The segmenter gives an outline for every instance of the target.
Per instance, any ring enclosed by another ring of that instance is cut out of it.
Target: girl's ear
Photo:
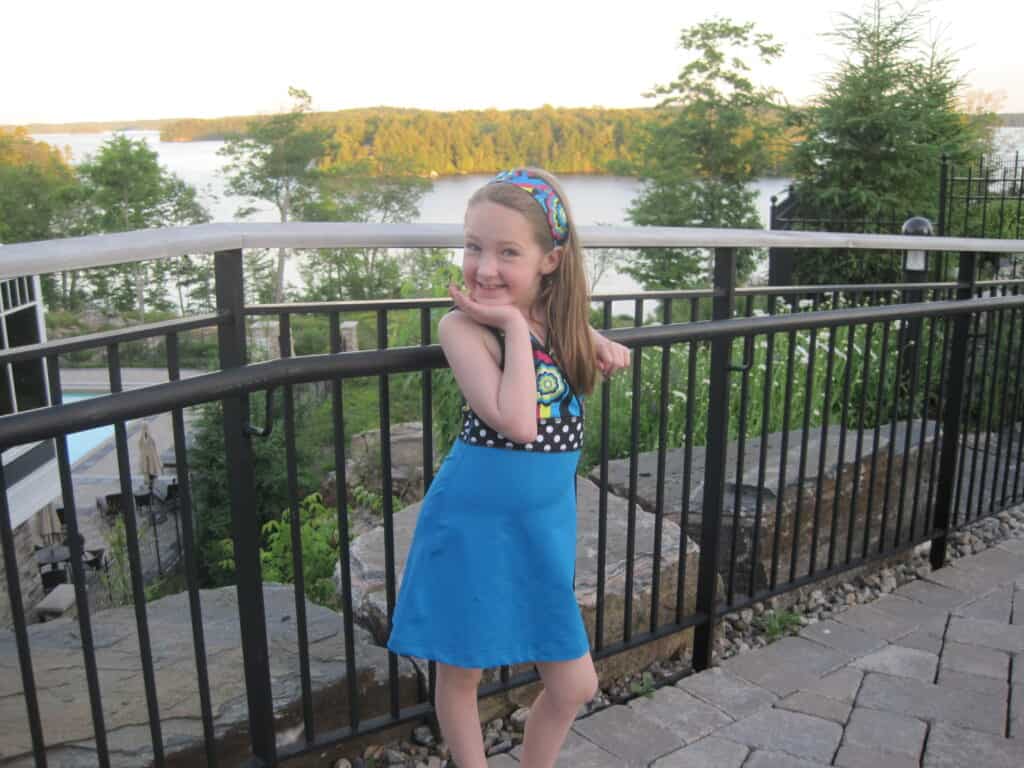
[[[540,268],[543,275],[547,275],[553,273],[557,268],[563,254],[563,248],[560,246],[555,246],[542,257]]]

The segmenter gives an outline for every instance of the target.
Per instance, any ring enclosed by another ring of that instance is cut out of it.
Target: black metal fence
[[[951,530],[1020,502],[1024,446],[1024,304],[1019,281],[977,283],[977,254],[960,252],[957,283],[745,289],[735,286],[735,249],[716,246],[713,289],[628,295],[635,304],[631,327],[613,329],[612,303],[625,295],[595,296],[606,334],[634,350],[631,375],[601,384],[590,409],[597,459],[592,474],[600,490],[592,654],[598,660],[693,627],[693,666],[699,670],[712,664],[717,620],[727,612],[930,542],[932,566],[942,567]],[[327,383],[331,397],[338,541],[349,542],[350,506],[345,492],[346,428],[343,393],[348,381],[377,379],[387,613],[394,609],[397,587],[391,476],[391,379],[400,374],[420,375],[423,485],[429,485],[435,464],[433,372],[446,364],[430,333],[444,299],[245,306],[242,249],[216,252],[217,313],[0,352],[0,364],[44,360],[53,406],[0,419],[0,449],[54,438],[70,546],[78,625],[98,763],[109,766],[110,756],[67,444],[69,432],[113,423],[123,495],[135,614],[154,766],[179,764],[182,753],[168,750],[154,671],[128,461],[125,421],[168,412],[172,416],[189,610],[204,742],[187,760],[216,766],[218,757],[193,529],[189,455],[185,443],[184,408],[221,401],[246,693],[250,764],[270,766],[376,731],[431,716],[435,674],[431,663],[414,702],[400,694],[399,658],[389,653],[387,706],[371,711],[360,698],[350,547],[338,547],[345,659],[344,723],[316,722],[309,656],[300,528],[291,528],[301,694],[293,723],[275,717],[260,561],[261,533],[254,517],[253,441],[267,431],[251,425],[250,394],[281,390],[290,512],[298,514],[294,389],[305,383]],[[0,467],[0,531],[27,722],[37,766],[47,765],[47,728],[33,674],[33,650],[21,595],[6,484]],[[619,491],[628,504],[622,627],[609,626],[607,563],[609,501],[617,465],[625,478]],[[111,395],[63,405],[59,358],[82,349],[106,349]],[[122,392],[118,347],[141,338],[164,339],[169,382]],[[179,336],[204,327],[217,329],[221,369],[189,379],[180,379]],[[311,313],[328,318],[331,347],[322,354],[291,356],[293,316]],[[248,364],[245,320],[258,316],[278,319],[280,359]],[[342,352],[340,319],[352,311],[377,313],[377,350]],[[654,516],[649,605],[634,587],[639,506]],[[388,349],[388,319],[398,313],[419,314],[419,344]],[[513,674],[505,667],[480,696],[537,680],[535,670]],[[649,451],[656,459],[652,496],[644,497],[638,462]],[[279,747],[276,737],[283,727],[302,725],[301,739]],[[679,555],[670,574],[663,573],[663,550],[678,542]],[[645,301],[660,307],[659,323],[644,326]],[[687,534],[701,545],[695,562],[687,562]],[[929,247],[950,249],[952,241],[937,241]]]
[[[1024,235],[1024,158],[1017,152],[1012,154],[981,156],[973,163],[957,165],[944,155],[938,170],[939,194],[934,211],[881,211],[871,218],[854,218],[840,210],[817,210],[809,207],[792,186],[784,190],[784,197],[772,197],[769,218],[769,229],[789,231],[818,231],[899,234],[907,218],[917,215],[930,216],[934,222],[936,236],[1019,239]],[[769,282],[774,285],[791,284],[795,260],[799,255],[790,249],[773,249],[770,255]],[[1019,256],[991,254],[991,271],[1003,270],[1015,279],[1020,269]],[[931,275],[945,280],[953,267],[944,253],[939,253],[931,265]],[[890,253],[891,271],[898,273],[902,268],[900,252]]]

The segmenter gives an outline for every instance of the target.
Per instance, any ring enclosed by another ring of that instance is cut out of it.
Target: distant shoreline
[[[170,118],[146,120],[119,120],[59,123],[36,123],[16,125],[0,125],[0,129],[9,130],[20,128],[31,134],[76,133],[96,133],[112,131],[147,130],[162,130],[167,127],[184,121],[227,120],[245,119],[246,115],[218,118]],[[1001,113],[997,115],[1000,127],[1024,127],[1024,112],[1018,113]],[[198,138],[184,141],[196,141],[223,140],[219,138]],[[467,112],[481,112],[490,110],[460,110]],[[492,110],[499,112],[524,111],[522,110]],[[632,111],[644,108],[622,108]],[[414,111],[429,112],[433,110],[409,110]],[[608,110],[615,111],[612,107]]]

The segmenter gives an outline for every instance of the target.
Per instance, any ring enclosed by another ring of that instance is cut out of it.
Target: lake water
[[[231,223],[237,210],[250,204],[248,200],[225,194],[225,181],[220,172],[224,159],[217,154],[223,143],[219,141],[191,142],[161,142],[158,131],[127,131],[126,136],[143,139],[158,153],[160,163],[196,188],[215,221]],[[620,225],[627,224],[626,211],[642,186],[636,178],[611,176],[559,175],[579,225]],[[434,179],[432,188],[421,200],[418,223],[461,223],[466,201],[473,192],[489,179],[490,175],[468,175]],[[97,151],[111,133],[86,133],[82,134],[40,134],[33,137],[71,151],[72,162],[78,163]],[[759,214],[767,227],[771,195],[781,193],[790,181],[785,178],[766,178],[757,181]],[[596,289],[603,292],[634,290],[640,288],[631,278],[612,269],[603,275]],[[247,220],[270,222],[278,220],[276,210],[261,201],[256,203],[257,211]],[[290,263],[289,282],[298,282],[297,272]]]
[[[230,222],[239,208],[250,204],[248,200],[227,195],[224,190],[224,180],[220,172],[224,159],[217,154],[223,143],[219,141],[193,142],[160,142],[159,131],[128,131],[127,136],[144,139],[158,154],[160,163],[196,188],[215,221]],[[579,225],[605,224],[616,225],[628,224],[625,213],[642,186],[635,178],[607,176],[560,175]],[[461,222],[466,199],[490,177],[484,174],[434,179],[432,190],[422,197],[418,222],[448,223]],[[77,163],[98,150],[111,133],[87,133],[83,134],[40,134],[33,137],[70,150],[72,162]],[[762,225],[767,228],[771,196],[782,194],[790,180],[785,178],[763,178],[754,182]],[[1024,150],[1024,128],[999,128],[996,137],[997,148],[1003,153]],[[639,288],[633,279],[613,270],[606,273],[595,288],[600,291],[629,291]],[[257,212],[249,218],[253,221],[277,221],[277,212],[266,203],[257,202]],[[297,282],[297,272],[289,269],[289,282]],[[766,272],[766,265],[761,265],[759,273]]]

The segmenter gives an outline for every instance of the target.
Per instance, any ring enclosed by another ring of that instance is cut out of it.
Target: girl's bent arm
[[[511,317],[505,325],[505,355],[504,370],[500,369],[487,349],[485,337],[490,332],[460,310],[444,315],[439,325],[440,342],[458,384],[470,407],[489,425],[510,439],[522,443],[532,442],[536,437],[536,379],[528,324],[521,315]]]

